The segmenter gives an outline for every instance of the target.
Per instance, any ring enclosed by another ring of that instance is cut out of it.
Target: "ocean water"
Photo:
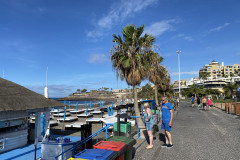
[[[91,102],[92,104],[93,105],[100,105],[100,102],[101,101],[59,101],[67,105],[71,104],[69,105],[73,106],[77,106],[76,105],[80,106],[84,106],[84,108],[86,104],[87,105],[89,106]],[[101,102],[102,103],[104,104],[106,102],[102,101]]]
[[[92,105],[99,105],[100,107],[100,103],[106,104],[105,103],[107,102],[105,101],[68,101],[64,100],[66,101],[58,101],[67,105],[75,106],[79,105],[77,106],[82,107],[80,106],[85,107],[85,105],[90,106],[90,103],[92,103]],[[57,100],[60,98],[52,98],[51,99]]]

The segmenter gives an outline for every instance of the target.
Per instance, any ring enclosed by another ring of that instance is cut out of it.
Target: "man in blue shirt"
[[[191,99],[192,107],[194,107],[195,98],[192,96]]]
[[[162,97],[162,103],[161,112],[162,114],[160,122],[161,124],[161,129],[165,130],[165,137],[166,143],[161,146],[163,147],[171,148],[173,147],[171,135],[170,133],[172,125],[173,115],[173,109],[172,105],[168,102],[168,98],[166,97]]]

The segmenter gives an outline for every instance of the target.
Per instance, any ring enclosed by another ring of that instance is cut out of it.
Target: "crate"
[[[129,122],[120,122],[120,132],[127,133],[131,133],[131,123]],[[117,122],[115,122],[114,125],[114,131],[118,131],[117,128]]]

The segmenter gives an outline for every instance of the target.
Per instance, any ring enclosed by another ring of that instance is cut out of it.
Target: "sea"
[[[77,106],[77,104],[80,108],[80,106],[85,107],[86,105],[89,106],[91,105],[89,104],[94,105],[99,105],[99,107],[101,103],[104,104],[107,102],[105,101],[69,101],[66,100],[62,101],[58,101],[65,104],[66,105]],[[49,98],[55,100],[61,99],[59,98]]]

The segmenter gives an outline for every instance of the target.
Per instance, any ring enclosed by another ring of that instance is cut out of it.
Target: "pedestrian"
[[[210,97],[208,99],[208,103],[209,111],[212,109],[210,108],[214,105],[212,105],[212,101]]]
[[[200,106],[200,99],[201,98],[197,97],[197,104],[199,108]]]
[[[203,109],[206,110],[207,101],[204,95],[202,101]]]
[[[195,99],[193,95],[191,98],[192,107],[194,107]]]
[[[177,107],[180,107],[180,103],[179,96],[176,101],[177,101]]]
[[[145,110],[144,111],[144,118],[146,125],[147,132],[149,137],[149,145],[145,148],[148,149],[152,149],[153,147],[153,136],[152,132],[153,124],[152,111],[151,111],[149,103],[144,103],[144,105],[143,105]]]
[[[161,113],[162,113],[160,122],[161,126],[161,129],[163,129],[165,133],[165,143],[160,147],[163,147],[172,148],[173,146],[171,134],[170,132],[171,132],[173,117],[173,109],[172,105],[168,102],[168,98],[166,97],[162,97],[162,102]]]

